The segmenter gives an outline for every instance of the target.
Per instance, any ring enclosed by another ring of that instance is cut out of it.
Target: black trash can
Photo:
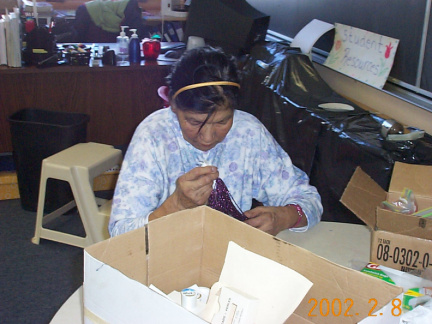
[[[13,151],[13,158],[17,174],[18,184],[22,208],[29,211],[36,211],[37,207],[42,160],[69,147],[79,143],[86,142],[87,132],[87,125],[89,120],[89,116],[85,114],[77,113],[50,111],[38,109],[23,109],[11,115],[9,118]],[[69,184],[61,180],[49,179],[47,183],[45,207],[45,212],[50,212],[60,207],[73,199],[73,196]]]

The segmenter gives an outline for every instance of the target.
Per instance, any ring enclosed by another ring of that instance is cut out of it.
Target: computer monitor
[[[259,41],[265,40],[266,35],[270,20],[270,16],[263,13],[254,8],[245,0],[192,0],[189,9],[185,30],[185,42],[191,36],[196,36],[203,37],[208,45],[221,47],[225,52],[236,55],[248,53],[254,44]]]

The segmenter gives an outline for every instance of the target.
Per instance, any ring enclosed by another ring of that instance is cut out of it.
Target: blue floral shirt
[[[288,204],[299,204],[308,218],[308,226],[291,230],[304,231],[320,222],[322,211],[321,199],[315,187],[309,185],[309,179],[305,173],[293,165],[289,156],[280,146],[259,120],[250,114],[239,110],[235,110],[232,127],[223,141],[210,150],[205,152],[195,148],[183,138],[177,117],[168,107],[153,113],[140,123],[135,132],[124,158],[114,194],[109,229],[111,236],[118,235],[145,225],[148,221],[149,214],[159,207],[175,190],[178,177],[205,162],[218,168],[219,176],[225,183],[233,198],[242,211],[250,210],[253,197],[267,206],[284,206]]]

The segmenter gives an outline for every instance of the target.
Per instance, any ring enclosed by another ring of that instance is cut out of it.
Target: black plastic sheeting
[[[367,173],[384,189],[388,189],[394,162],[398,161],[407,163],[432,165],[432,137],[426,134],[424,138],[413,141],[403,141],[393,142],[385,140],[380,133],[383,119],[370,113],[333,91],[316,71],[308,56],[302,54],[298,48],[291,48],[287,43],[267,42],[255,46],[242,65],[242,80],[240,102],[240,109],[250,112],[262,121],[278,142],[289,154],[294,164],[309,174],[311,184],[315,185],[321,195],[324,208],[322,220],[355,223],[363,223],[338,201],[341,196],[356,167],[359,166]],[[342,112],[331,112],[317,107],[323,103],[345,103],[354,107],[354,111]]]

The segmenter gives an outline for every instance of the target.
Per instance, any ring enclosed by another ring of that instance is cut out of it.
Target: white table
[[[277,237],[286,241],[304,248],[314,253],[340,265],[359,270],[359,265],[364,266],[369,262],[370,256],[370,243],[371,233],[369,228],[365,225],[330,222],[320,222],[318,225],[306,232],[302,233],[294,232],[286,230],[277,235]]]
[[[286,230],[277,235],[278,238],[302,247],[335,263],[358,270],[369,262],[370,242],[370,230],[364,225],[351,224],[327,222],[322,222],[307,232],[302,233],[298,233]],[[50,324],[72,324],[83,323],[83,309],[82,286],[63,304],[52,320]]]

